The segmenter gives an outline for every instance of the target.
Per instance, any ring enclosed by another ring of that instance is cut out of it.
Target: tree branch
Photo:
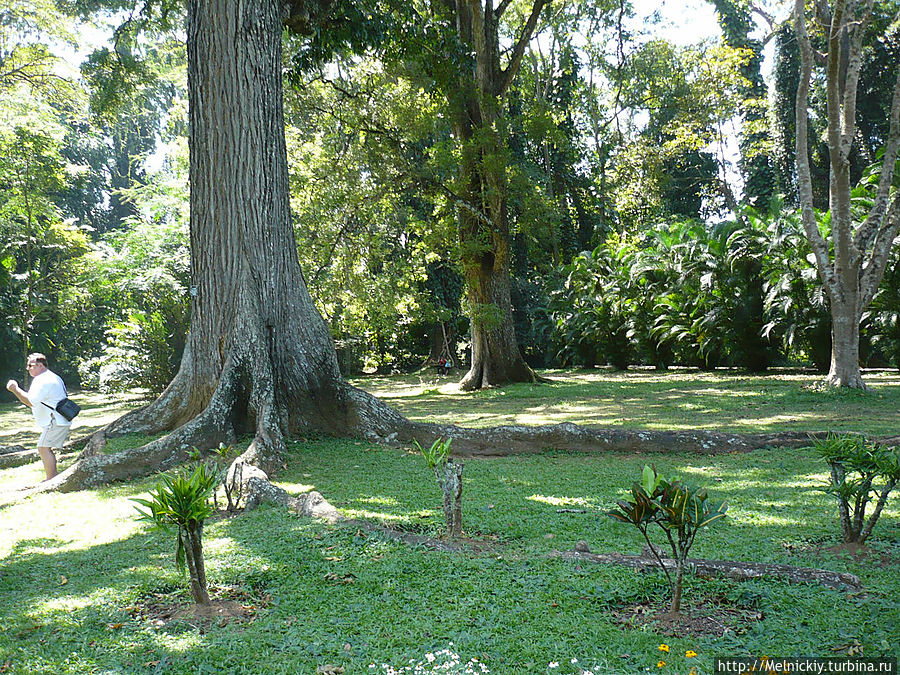
[[[848,59],[848,66],[843,95],[840,154],[844,162],[849,160],[852,144],[856,134],[856,107],[858,84],[862,62],[862,44],[865,31],[869,21],[874,0],[867,0],[862,16],[852,29]],[[844,22],[844,26],[849,30],[851,21]]]
[[[828,247],[818,228],[813,207],[813,196],[808,146],[808,107],[809,85],[814,58],[813,50],[807,29],[804,0],[795,0],[794,11],[795,30],[800,48],[801,60],[800,76],[797,89],[795,122],[796,126],[795,149],[798,178],[798,193],[801,209],[801,219],[816,260],[816,266],[829,297],[834,293],[836,284],[835,276],[830,264]]]
[[[855,241],[858,250],[863,251],[867,250],[874,236],[882,222],[888,205],[894,170],[900,149],[900,70],[898,72],[894,87],[890,117],[890,124],[882,163],[881,174],[877,193],[868,217],[856,234]]]
[[[863,311],[867,308],[876,294],[887,265],[893,245],[894,240],[900,232],[900,193],[895,197],[885,218],[883,226],[878,230],[869,261],[860,272],[860,297],[858,313],[861,320]]]
[[[541,13],[544,7],[550,0],[534,0],[534,4],[530,15],[517,42],[512,50],[510,60],[506,68],[502,71],[494,94],[498,97],[504,96],[516,75],[521,64],[525,49],[534,32]]]
[[[497,21],[500,19],[510,4],[511,4],[512,0],[502,0],[498,7],[494,11],[494,15]]]

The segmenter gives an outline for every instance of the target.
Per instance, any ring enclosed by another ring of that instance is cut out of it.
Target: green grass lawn
[[[459,554],[441,553],[397,543],[349,524],[330,525],[291,515],[281,508],[264,507],[236,518],[212,520],[204,531],[207,567],[212,589],[256,608],[253,622],[201,625],[185,620],[158,622],[135,611],[148,603],[189,602],[189,591],[173,567],[174,539],[137,522],[131,498],[144,495],[156,482],[151,479],[71,494],[44,494],[16,500],[14,490],[41,478],[36,463],[0,472],[0,673],[312,673],[327,664],[344,667],[346,673],[389,673],[385,667],[428,665],[428,655],[448,649],[465,663],[476,657],[492,673],[622,673],[711,671],[714,657],[735,655],[836,656],[861,648],[864,656],[900,655],[900,499],[892,501],[875,531],[872,556],[860,561],[826,552],[839,533],[834,505],[822,491],[827,469],[809,450],[769,450],[711,457],[684,455],[654,456],[657,467],[708,487],[715,497],[729,500],[729,517],[700,536],[691,555],[822,567],[859,575],[866,590],[854,594],[772,580],[741,581],[689,578],[686,605],[715,605],[759,613],[761,620],[738,623],[722,637],[670,638],[653,627],[623,628],[613,613],[648,601],[662,607],[668,594],[664,576],[548,558],[552,549],[567,550],[583,538],[594,552],[639,553],[643,541],[637,533],[603,515],[637,478],[644,459],[634,456],[546,454],[467,461],[464,477],[464,530],[488,549]],[[353,441],[318,440],[294,444],[278,483],[293,494],[316,488],[346,516],[373,520],[406,531],[437,535],[441,527],[440,492],[422,457],[406,451]],[[454,409],[467,420],[495,409],[500,419],[537,402],[523,395],[529,387],[465,396],[447,393]],[[392,395],[410,416],[424,419],[441,394],[408,394],[415,381],[402,377]],[[568,373],[563,381],[545,389],[551,410],[589,396],[590,384]],[[876,406],[871,398],[867,407],[874,428],[887,430],[898,406]],[[695,388],[730,390],[726,376],[696,376]],[[896,396],[897,380],[880,385],[876,396]],[[835,394],[818,394],[820,403],[840,410]],[[689,389],[690,382],[678,375],[669,388]],[[789,400],[818,395],[796,387]],[[664,382],[643,400],[663,399]],[[605,373],[595,387],[611,390]],[[664,656],[657,648],[665,642],[672,650]],[[12,426],[2,408],[0,424]]]
[[[691,370],[660,372],[653,370],[616,371],[597,369],[589,371],[542,371],[553,382],[537,385],[522,384],[472,393],[459,392],[455,379],[435,377],[432,373],[394,377],[368,377],[352,380],[356,385],[380,397],[414,420],[482,427],[506,424],[538,425],[565,422],[659,430],[698,429],[746,433],[788,431],[857,431],[875,435],[895,435],[900,433],[900,373],[881,371],[865,374],[871,392],[821,390],[821,376],[788,371],[761,376],[728,371],[702,372]]]

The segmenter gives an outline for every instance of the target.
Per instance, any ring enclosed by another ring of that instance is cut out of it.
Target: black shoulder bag
[[[57,412],[65,419],[71,422],[80,412],[81,408],[74,402],[68,398],[64,398],[56,404],[55,408],[46,403],[41,402],[45,406]]]

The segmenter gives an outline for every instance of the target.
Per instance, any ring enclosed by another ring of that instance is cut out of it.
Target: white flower
[[[551,661],[548,665],[548,668],[553,669],[557,668],[559,667],[559,663],[555,661]]]

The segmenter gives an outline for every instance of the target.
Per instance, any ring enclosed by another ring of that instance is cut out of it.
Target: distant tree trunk
[[[900,142],[900,68],[894,86],[889,128],[881,168],[881,176],[865,221],[855,224],[851,206],[850,161],[856,134],[856,104],[864,36],[869,27],[873,1],[855,2],[841,1],[815,3],[817,24],[824,27],[828,54],[817,56],[807,29],[805,0],[795,0],[794,21],[801,57],[801,70],[796,97],[796,155],[799,197],[803,225],[815,257],[818,272],[828,297],[832,320],[832,343],[831,366],[826,381],[833,386],[864,388],[859,365],[859,324],[881,281],[894,240],[900,230],[900,192],[890,193]],[[811,74],[817,59],[824,60],[827,109],[827,141],[830,167],[829,200],[831,223],[830,243],[821,235],[815,215],[808,145],[808,102]]]
[[[451,323],[445,323],[438,321],[433,323],[430,333],[430,345],[429,354],[425,361],[425,365],[431,366],[437,364],[442,358],[450,361],[452,367],[456,368],[460,367],[460,361],[456,354],[458,339],[455,326]]]
[[[536,376],[523,359],[517,343],[512,314],[510,271],[510,240],[507,205],[506,156],[505,142],[498,127],[502,99],[518,71],[525,48],[533,33],[546,0],[535,0],[531,14],[511,52],[506,69],[501,68],[498,22],[509,3],[503,2],[495,9],[492,0],[448,0],[454,13],[461,42],[474,50],[474,71],[460,72],[457,86],[450,96],[454,133],[461,148],[460,178],[464,202],[458,209],[459,240],[471,320],[472,356],[470,369],[461,382],[461,388],[468,390],[519,381],[536,381]]]
[[[851,294],[851,301],[842,303],[832,303],[831,313],[832,319],[832,343],[830,368],[826,379],[831,385],[854,388],[865,388],[859,366],[859,314],[855,309],[856,303],[852,302],[852,297],[857,294]]]
[[[744,201],[754,206],[765,208],[773,193],[775,175],[767,152],[760,151],[766,140],[766,106],[761,104],[766,101],[767,89],[761,70],[763,58],[763,42],[750,37],[756,28],[749,5],[733,0],[710,0],[716,9],[725,41],[729,46],[746,50],[750,55],[740,69],[745,81],[739,88],[743,99],[740,106],[743,123],[739,137],[740,155],[739,163],[744,179]]]

